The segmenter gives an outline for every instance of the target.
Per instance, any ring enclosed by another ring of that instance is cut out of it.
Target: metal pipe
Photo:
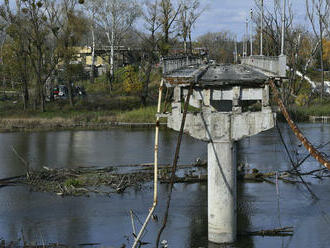
[[[263,56],[263,27],[264,11],[264,4],[263,0],[261,0],[261,24],[260,39],[260,56]]]
[[[282,31],[281,46],[281,55],[284,55],[284,48],[285,32],[285,12],[286,4],[286,0],[283,0],[283,4],[282,17]]]
[[[152,216],[157,205],[158,193],[158,157],[159,141],[159,137],[160,117],[161,105],[162,97],[162,93],[164,85],[164,79],[162,79],[161,82],[159,89],[158,103],[157,108],[156,126],[155,135],[154,158],[154,194],[153,203],[148,215],[139,233],[136,238],[132,248],[136,248],[147,225],[151,217]]]

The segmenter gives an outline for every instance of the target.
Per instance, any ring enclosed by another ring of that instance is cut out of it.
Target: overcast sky
[[[202,4],[206,9],[202,16],[198,20],[193,31],[193,36],[194,40],[197,36],[204,34],[208,32],[217,32],[225,30],[231,31],[232,33],[237,34],[239,40],[242,36],[243,32],[245,32],[245,25],[244,23],[247,16],[249,17],[250,9],[254,7],[254,0],[200,0]],[[295,23],[306,24],[305,17],[305,0],[291,0],[292,6],[294,10],[295,18]],[[274,0],[264,0],[265,6],[268,7],[272,6]]]

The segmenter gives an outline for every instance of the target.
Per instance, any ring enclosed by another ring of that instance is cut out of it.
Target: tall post
[[[250,55],[253,56],[253,11],[251,8],[250,13]]]
[[[249,36],[248,33],[248,18],[246,18],[246,25],[245,40],[245,48],[246,46],[245,50],[246,48],[245,53],[246,53],[245,56],[249,55],[248,54],[248,39],[249,41],[248,36]]]
[[[238,61],[238,55],[237,42],[237,36],[235,39],[235,62],[237,65]]]
[[[242,57],[244,57],[245,51],[245,44],[244,39],[243,37],[242,48]]]
[[[323,51],[323,30],[322,15],[320,15],[319,20],[320,36],[320,50],[321,66],[321,71],[322,69],[321,76],[321,88],[322,86],[321,93],[321,102],[323,102],[323,97],[325,92],[324,91],[324,68]]]
[[[210,142],[208,145],[208,240],[215,243],[230,243],[235,242],[237,229],[237,221],[236,200],[237,196],[236,167],[235,143],[231,140],[226,142]]]
[[[283,4],[282,17],[282,35],[281,39],[282,37],[281,42],[281,55],[284,55],[284,48],[285,32],[285,12],[286,4],[286,0],[283,0]]]
[[[263,56],[263,28],[264,12],[264,4],[263,0],[261,0],[261,23],[260,38],[260,56]]]

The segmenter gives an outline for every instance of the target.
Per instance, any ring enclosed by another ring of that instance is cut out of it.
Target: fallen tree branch
[[[293,234],[293,227],[282,227],[284,228],[279,228],[267,230],[253,231],[249,231],[238,234],[241,235],[260,236],[292,236]]]

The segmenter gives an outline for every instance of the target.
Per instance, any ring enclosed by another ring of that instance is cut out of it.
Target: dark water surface
[[[17,240],[24,235],[24,239],[38,244],[57,242],[74,246],[83,243],[99,243],[104,247],[120,247],[123,243],[130,247],[132,231],[129,210],[133,210],[143,222],[152,201],[152,190],[147,186],[140,191],[129,190],[123,194],[109,197],[94,195],[87,197],[62,197],[47,193],[30,192],[27,187],[12,187],[0,188],[0,239]],[[0,134],[0,178],[18,175],[24,173],[24,167],[11,150],[12,145],[24,157],[29,160],[33,168],[52,167],[102,166],[147,163],[153,161],[154,130],[137,130],[115,129],[107,131],[74,131],[19,133],[8,133]],[[300,183],[295,185],[279,182],[279,196],[274,185],[267,183],[252,183],[240,182],[238,186],[238,196],[239,232],[251,230],[271,229],[283,226],[295,226],[293,237],[255,237],[239,236],[238,242],[230,247],[330,247],[330,178],[321,180],[312,178],[305,178],[311,183],[310,187],[320,200],[315,202]],[[162,238],[168,240],[169,248],[194,247],[220,247],[207,243],[207,184],[177,184],[174,190],[167,229],[164,232]],[[238,161],[246,163],[252,168],[257,168],[263,172],[290,169],[290,164],[282,146],[277,131],[274,129],[241,141],[238,145]],[[180,164],[190,164],[198,157],[206,159],[206,144],[186,136],[183,141],[180,158]],[[313,143],[318,145],[330,141],[330,124],[299,124],[300,128]],[[170,163],[173,157],[176,141],[177,133],[167,130],[162,130],[160,136],[160,163]],[[142,240],[154,243],[161,221],[149,223],[148,231]],[[167,185],[160,185],[160,204],[156,212],[160,219],[164,211]],[[299,144],[286,127],[282,126],[282,131],[291,150],[293,143]],[[321,168],[311,157],[303,166],[304,171]],[[301,146],[296,156],[303,157],[307,154]],[[330,146],[325,146],[322,150],[330,155]]]

